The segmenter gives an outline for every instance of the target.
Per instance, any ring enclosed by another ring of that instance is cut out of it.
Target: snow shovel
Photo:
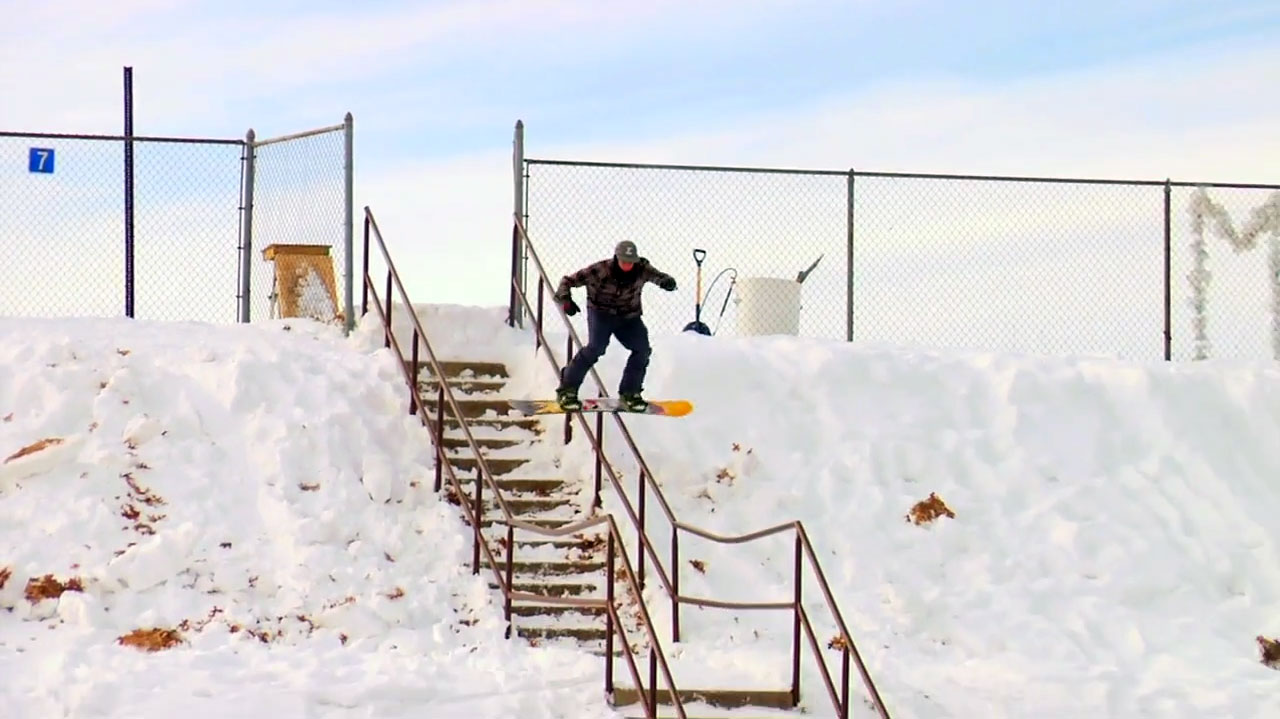
[[[692,331],[700,334],[707,335],[711,334],[709,327],[701,321],[702,295],[702,263],[706,255],[706,250],[694,249],[693,254],[697,268],[696,277],[697,275],[695,306],[695,320],[684,326],[683,331]]]

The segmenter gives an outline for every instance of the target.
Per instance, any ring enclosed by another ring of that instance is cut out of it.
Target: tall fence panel
[[[352,295],[352,200],[350,182],[351,121],[349,117],[341,124],[285,136],[254,141],[252,243],[250,255],[251,270],[250,316],[257,319],[280,316],[279,291],[274,264],[264,259],[263,251],[272,245],[308,245],[327,247],[335,276],[335,294],[332,303],[319,292],[308,293],[307,311],[318,319],[340,318],[348,325],[354,321],[349,303]],[[300,277],[303,286],[313,286],[320,278]]]
[[[330,252],[337,280],[332,301],[336,321],[352,326],[352,121],[349,113],[342,124],[252,144],[240,139],[167,138],[11,132],[0,132],[0,240],[6,248],[6,280],[0,284],[0,316],[119,316],[127,313],[126,293],[132,290],[134,318],[231,322],[273,317],[273,265],[252,249],[274,244],[323,245]],[[132,216],[132,261],[126,269],[127,221]],[[126,179],[125,147],[132,147],[132,174]],[[257,183],[250,182],[256,161]]]
[[[105,139],[0,133],[0,239],[5,250],[4,281],[0,282],[0,316],[110,316],[122,314],[125,306],[124,281],[123,144]]]
[[[668,295],[655,288],[646,290],[645,316],[652,333],[678,332],[694,319],[697,294],[695,248],[707,251],[702,270],[705,299],[701,321],[721,333],[752,332],[759,328],[784,327],[815,336],[846,338],[849,292],[846,270],[849,244],[847,177],[844,173],[651,166],[623,166],[529,160],[526,186],[530,231],[537,239],[548,271],[558,278],[594,261],[610,257],[618,240],[629,239],[658,268],[678,278],[678,291]],[[800,283],[795,280],[818,261]]]
[[[237,143],[156,141],[134,142],[135,243],[134,266],[135,317],[142,319],[234,322],[236,318],[235,292],[238,257],[243,146]]]
[[[1280,359],[1280,185],[945,175],[621,164],[523,158],[518,148],[516,185],[525,194],[521,206],[551,273],[562,275],[609,254],[616,240],[633,239],[647,257],[682,280],[677,297],[648,293],[645,312],[654,333],[679,333],[692,318],[695,286],[691,249],[705,248],[703,321],[721,336],[786,334],[877,343],[1062,355],[1099,355],[1146,361],[1216,357]],[[818,256],[822,261],[800,282],[798,276]]]
[[[1048,354],[1101,354],[1157,360],[1164,352],[1164,301],[1163,297],[1164,215],[1163,184],[1148,184],[857,174],[855,178],[855,338],[864,341]]]

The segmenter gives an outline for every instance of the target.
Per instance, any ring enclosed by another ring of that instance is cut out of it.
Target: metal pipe
[[[346,122],[338,124],[289,134],[270,138],[256,142],[258,146],[262,146],[324,134],[345,129]]]
[[[1163,256],[1164,263],[1163,272],[1164,298],[1164,357],[1166,361],[1171,361],[1172,355],[1172,306],[1171,232],[1171,187],[1169,182],[1166,178],[1163,193]]]
[[[248,129],[244,142],[246,158],[244,172],[244,183],[242,191],[242,231],[240,289],[240,322],[247,323],[251,321],[251,281],[253,261],[253,217],[254,213],[256,156],[255,133],[253,129]]]
[[[474,497],[475,516],[473,546],[473,575],[479,573],[480,546],[482,540],[482,532],[483,510],[482,497],[483,477],[482,470],[477,467]],[[463,420],[459,417],[459,422]]]
[[[344,135],[344,222],[343,226],[344,236],[344,297],[345,333],[349,335],[354,328],[353,275],[354,261],[353,257],[354,203],[354,146],[353,114],[347,112],[342,126]]]
[[[801,622],[800,615],[802,608],[802,542],[798,532],[795,539],[793,575],[794,587],[793,638],[791,699],[793,707],[799,705],[800,695],[801,639]]]
[[[135,317],[135,231],[134,202],[135,198],[134,179],[133,106],[133,90],[132,67],[124,67],[124,74],[124,167],[124,254],[125,316],[131,318]]]
[[[614,632],[613,611],[615,599],[615,556],[616,548],[615,537],[613,533],[609,533],[607,537],[606,576],[606,601],[607,605],[606,618],[605,675],[605,691],[610,694],[614,691],[613,668],[613,648]]]
[[[855,247],[855,173],[851,168],[848,173],[847,186],[846,240],[847,246],[846,309],[846,341],[852,342],[854,335],[854,317],[855,305],[854,301]]]

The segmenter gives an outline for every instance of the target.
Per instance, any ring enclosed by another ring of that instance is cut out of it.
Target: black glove
[[[571,298],[562,303],[562,307],[567,315],[572,316],[580,312],[579,306]]]
[[[660,288],[669,292],[675,290],[677,286],[676,281],[673,277],[668,276],[659,281],[658,285]]]

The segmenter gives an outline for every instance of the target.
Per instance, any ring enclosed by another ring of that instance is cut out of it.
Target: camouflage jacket
[[[616,266],[612,258],[598,261],[562,278],[554,295],[555,300],[562,304],[570,299],[572,288],[586,286],[588,307],[623,317],[637,317],[642,315],[641,296],[645,282],[661,283],[671,277],[655,268],[642,256],[630,272],[624,272]]]

